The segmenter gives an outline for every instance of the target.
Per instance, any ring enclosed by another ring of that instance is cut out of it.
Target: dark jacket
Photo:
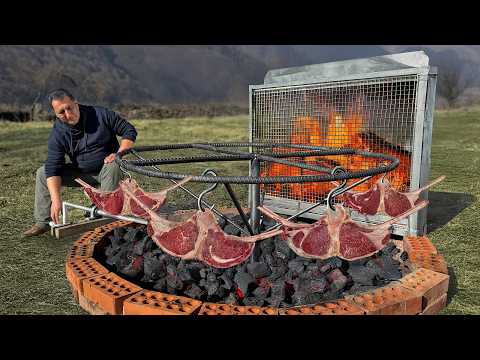
[[[57,176],[61,176],[63,168],[65,164],[65,155],[68,155],[73,165],[84,173],[91,173],[100,171],[104,164],[104,160],[109,154],[118,152],[119,144],[116,135],[120,136],[124,139],[136,140],[137,133],[133,125],[132,125],[115,112],[102,107],[83,105],[79,104],[80,112],[80,120],[74,127],[70,126],[57,119],[56,119],[48,140],[48,154],[45,166],[46,177]]]

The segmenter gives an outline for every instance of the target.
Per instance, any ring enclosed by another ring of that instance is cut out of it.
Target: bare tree
[[[460,64],[444,63],[439,66],[438,85],[438,92],[447,102],[449,107],[452,107],[456,105],[459,98],[466,90],[472,86],[476,79],[476,77],[473,66],[468,63]]]

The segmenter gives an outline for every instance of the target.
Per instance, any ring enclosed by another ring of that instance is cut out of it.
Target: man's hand
[[[104,159],[104,163],[106,164],[110,163],[114,161],[115,157],[115,155],[117,154],[113,153],[109,155]]]
[[[62,203],[57,201],[52,201],[51,210],[50,215],[52,219],[55,224],[59,224],[60,222],[60,215],[59,215],[62,209]]]

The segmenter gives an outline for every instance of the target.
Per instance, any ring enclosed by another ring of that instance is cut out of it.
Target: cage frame
[[[417,77],[415,100],[415,108],[410,176],[410,192],[428,184],[430,174],[433,116],[435,105],[437,74],[437,68],[429,65],[429,57],[422,51],[416,51],[368,58],[349,60],[272,70],[267,73],[264,80],[264,84],[249,86],[249,141],[254,143],[253,134],[253,128],[255,115],[255,95],[262,91],[302,89],[315,88],[331,82],[333,88],[335,82],[352,82],[365,80],[386,79],[402,76],[412,75]],[[394,225],[392,233],[399,236],[412,235],[420,236],[427,233],[427,207]],[[294,215],[312,204],[306,201],[277,197],[264,194],[263,205],[279,214]],[[353,219],[361,222],[372,223],[387,221],[390,217],[382,215],[368,216],[358,216],[352,215]],[[317,220],[327,208],[322,205],[313,210],[305,213],[302,217]],[[254,188],[259,185],[250,185],[248,201],[252,209],[258,202],[258,195],[252,198],[252,193],[258,194],[259,190]],[[428,189],[421,194],[420,199],[428,200]],[[253,166],[252,162],[248,174],[252,173]]]

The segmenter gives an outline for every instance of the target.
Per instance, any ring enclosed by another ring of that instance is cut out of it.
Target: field
[[[64,268],[65,256],[76,238],[61,240],[45,235],[35,238],[21,238],[22,232],[33,224],[33,208],[35,173],[45,160],[47,150],[46,143],[51,126],[49,122],[23,123],[0,122],[0,185],[0,314],[86,314],[73,300],[65,275]],[[433,135],[431,179],[443,174],[448,177],[430,193],[429,226],[431,239],[446,259],[451,276],[448,307],[441,314],[480,314],[480,252],[477,241],[480,230],[480,140],[480,108],[471,108],[453,111],[440,111],[435,114]],[[168,143],[243,141],[248,139],[248,116],[227,117],[150,120],[132,120],[139,133],[137,145],[150,145]],[[219,174],[246,174],[247,163],[214,164]],[[135,178],[147,189],[159,189],[170,184],[166,180],[149,178],[135,174]],[[85,205],[89,205],[82,192],[75,188],[65,188],[63,199]],[[180,191],[175,191],[171,204],[181,209],[192,207],[196,204]],[[207,195],[206,200],[214,202],[219,206],[232,206],[224,191],[217,191],[218,195]],[[210,164],[198,164],[194,166],[175,167],[176,171],[199,173]],[[247,195],[246,186],[235,186],[234,190],[245,205]],[[199,184],[190,187],[198,193],[207,186]],[[77,213],[75,219],[82,215]]]

